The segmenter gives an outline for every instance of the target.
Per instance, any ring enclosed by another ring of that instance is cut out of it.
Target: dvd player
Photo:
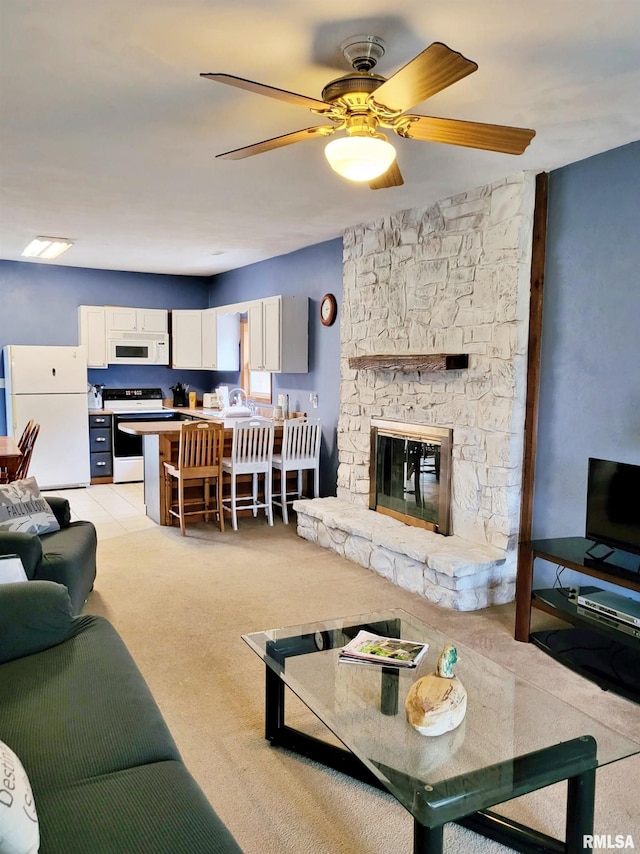
[[[585,608],[579,605],[576,610],[579,615],[595,623],[606,626],[636,638],[640,638],[640,627],[634,627],[633,625],[623,622],[592,609]]]
[[[597,591],[592,593],[578,594],[577,604],[583,608],[596,612],[628,625],[640,628],[640,602],[610,591]]]

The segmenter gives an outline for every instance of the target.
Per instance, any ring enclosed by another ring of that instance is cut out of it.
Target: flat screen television
[[[589,457],[586,520],[586,538],[614,549],[640,554],[640,466],[636,465],[592,458]]]

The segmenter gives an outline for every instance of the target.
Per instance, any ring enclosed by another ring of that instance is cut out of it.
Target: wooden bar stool
[[[185,520],[186,516],[204,515],[206,522],[211,512],[218,516],[220,530],[224,532],[224,521],[221,500],[221,466],[224,438],[224,427],[221,423],[203,422],[185,422],[181,424],[178,458],[177,465],[168,462],[164,462],[166,506],[171,517],[177,517],[180,521],[181,534],[185,537]],[[202,481],[202,494],[187,498],[185,494],[185,487],[195,487],[197,481]],[[173,496],[173,485],[175,481],[177,485],[176,501]],[[213,488],[214,504],[211,503]]]
[[[271,472],[274,440],[274,424],[272,420],[256,416],[249,419],[238,420],[234,424],[231,457],[224,457],[222,463],[222,473],[230,475],[230,497],[222,500],[223,511],[231,514],[233,530],[237,530],[237,514],[239,509],[251,509],[255,518],[259,509],[263,509],[267,516],[269,525],[273,525]],[[250,496],[237,496],[237,477],[246,474],[252,475],[252,489]],[[264,501],[259,501],[258,479],[261,474],[264,479]]]
[[[275,493],[273,503],[281,508],[284,523],[288,525],[288,504],[303,496],[303,471],[313,471],[314,487],[314,497],[319,497],[319,460],[321,440],[321,419],[302,418],[284,420],[281,453],[273,455],[272,468],[280,472],[280,494]],[[287,473],[297,471],[296,489],[287,491]]]

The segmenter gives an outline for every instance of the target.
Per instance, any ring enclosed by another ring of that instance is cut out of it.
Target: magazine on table
[[[416,667],[428,649],[428,643],[418,642],[380,636],[364,630],[360,630],[355,638],[342,648],[339,656],[339,660],[346,663],[359,663],[368,664],[372,663],[396,667]]]

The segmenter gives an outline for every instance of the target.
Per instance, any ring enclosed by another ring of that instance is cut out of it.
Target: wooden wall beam
[[[515,639],[521,641],[528,642],[530,631],[533,563],[528,545],[532,535],[532,527],[539,399],[543,298],[546,246],[548,195],[548,173],[539,173],[536,178],[535,205],[534,212],[528,349],[526,405],[525,413],[523,469],[516,598]]]

